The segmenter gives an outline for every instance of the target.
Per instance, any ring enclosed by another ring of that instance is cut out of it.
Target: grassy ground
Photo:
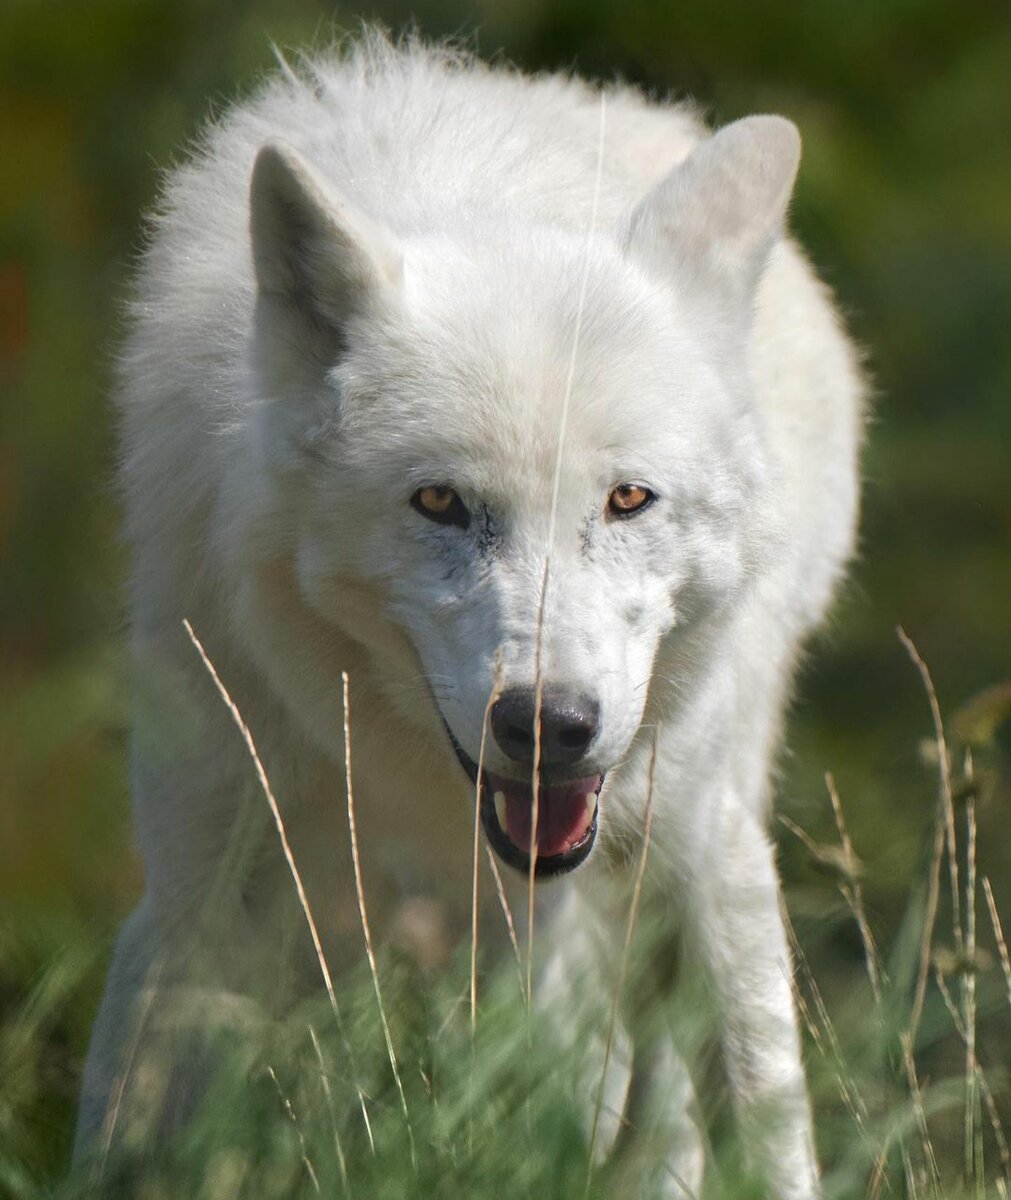
[[[327,1002],[325,991],[280,1022],[251,1004],[237,1008],[218,999],[173,1004],[190,1037],[212,1045],[219,1068],[199,1109],[171,1146],[151,1155],[146,1114],[158,1104],[165,1073],[138,1053],[109,1112],[96,1159],[68,1179],[63,1176],[79,1067],[104,963],[104,940],[77,920],[36,918],[0,926],[3,998],[0,1052],[0,1191],[20,1200],[82,1196],[247,1198],[269,1200],[320,1194],[370,1197],[658,1197],[672,1183],[657,1130],[637,1128],[631,1155],[592,1166],[587,1114],[602,1111],[596,1066],[588,1079],[584,1047],[608,1031],[597,1006],[567,1013],[571,1042],[560,1046],[555,1025],[525,1005],[522,962],[481,977],[475,1025],[471,1025],[469,953],[464,948],[449,967],[434,970],[417,948],[386,949],[373,977],[364,961]],[[1011,686],[997,687],[973,699],[945,727],[925,666],[908,643],[912,665],[920,672],[935,733],[920,746],[926,812],[919,869],[911,874],[903,916],[884,943],[866,907],[864,869],[845,823],[845,806],[830,776],[824,793],[836,834],[822,843],[791,818],[783,817],[784,857],[799,853],[823,880],[791,894],[797,987],[827,1196],[1006,1197],[1010,1162],[1002,1114],[1008,1103],[1006,1043],[1011,1013],[1011,962],[990,880],[979,873],[977,807],[994,801],[1006,765],[997,739],[1011,712]],[[705,1195],[730,1199],[763,1194],[742,1163],[718,1085],[703,1097],[713,1164]],[[690,987],[656,1013],[683,1045],[702,1046],[699,997]],[[631,990],[638,965],[632,961],[622,987]]]

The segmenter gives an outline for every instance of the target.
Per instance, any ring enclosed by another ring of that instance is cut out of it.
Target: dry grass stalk
[[[353,797],[350,729],[349,677],[346,671],[342,671],[343,726],[347,811],[357,898],[366,951],[372,977],[379,1016],[388,1055],[407,1129],[412,1165],[417,1166],[414,1136],[405,1094],[382,998],[377,966],[368,918],[363,885]]]
[[[290,1100],[283,1090],[272,1066],[268,1065],[266,1070],[274,1085],[285,1113],[291,1122],[299,1140],[301,1160],[311,1183],[317,1195],[321,1191],[317,1175],[308,1156],[305,1139]]]
[[[875,1159],[868,1190],[868,1200],[879,1200],[881,1193],[882,1187],[886,1187],[891,1192],[888,1170],[888,1157],[894,1137],[894,1132],[889,1132],[882,1145]]]
[[[927,1121],[921,1086],[919,1082],[913,1051],[913,1038],[907,1030],[900,1037],[903,1064],[912,1101],[914,1115],[919,1133],[924,1162],[929,1175],[929,1181],[935,1195],[941,1195],[941,1184],[940,1173]]]
[[[820,859],[822,850],[816,841],[798,824],[786,815],[778,815],[778,821],[794,835],[805,847],[814,859]]]
[[[345,1195],[350,1198],[351,1193],[344,1150],[340,1139],[334,1104],[328,1076],[328,1071],[314,1026],[309,1025],[308,1029],[310,1037],[320,1068],[320,1078],[333,1132],[335,1150],[344,1191]]]
[[[977,1060],[972,1058],[972,1067],[976,1088],[986,1108],[1000,1159],[1002,1174],[1007,1175],[1011,1166],[1011,1156],[1009,1152],[1007,1140],[992,1091]],[[967,1049],[967,1061],[970,1042],[970,1035],[962,1012],[960,1012],[948,987],[940,968],[935,967],[935,980],[940,994],[958,1035]],[[967,1177],[970,1181],[973,1177],[978,1181],[983,1180],[983,1164],[981,1159],[976,1159],[973,1165],[973,1173]]]
[[[655,730],[648,770],[648,780],[641,853],[633,885],[628,917],[611,1008],[602,1067],[595,1100],[589,1147],[584,1196],[588,1196],[592,1182],[596,1143],[603,1104],[603,1095],[612,1049],[621,999],[628,967],[628,962],[648,858],[653,820],[654,780],[657,751],[658,731]]]
[[[481,811],[483,795],[484,765],[491,711],[501,692],[501,651],[496,657],[492,687],[484,710],[478,760],[473,822],[471,920],[471,945],[469,979],[470,1030],[471,1036],[471,1069],[470,1086],[473,1091],[476,1060],[477,1000],[478,914],[479,888],[479,862]],[[468,1122],[469,1149],[473,1149],[473,1125],[472,1120]]]
[[[845,1067],[834,1031],[826,1015],[827,1029],[824,1036],[793,971],[787,971],[788,978],[797,1012],[823,1059],[831,1064],[840,1096],[866,1145],[871,1148],[872,1142],[865,1120],[866,1107]],[[884,1185],[890,1190],[888,1175],[888,1156],[892,1135],[888,1136],[884,1144],[876,1154],[869,1192],[870,1200],[877,1200]],[[786,914],[785,906],[781,901],[781,906],[794,960],[807,979],[813,993],[817,990],[812,973]],[[819,1007],[824,1011],[823,1002]]]
[[[967,1040],[966,1030],[962,1015],[947,985],[941,968],[935,964],[934,975],[936,985],[955,1028],[964,1044]]]
[[[963,1022],[965,1031],[965,1086],[964,1129],[965,1177],[967,1184],[974,1178],[981,1183],[984,1176],[984,1169],[981,1127],[980,1096],[978,1086],[979,1072],[976,1053],[976,921],[975,917],[977,866],[976,856],[977,834],[974,793],[974,773],[971,751],[966,750],[964,776],[970,785],[966,801],[966,873],[965,896],[965,968],[962,973]]]
[[[100,1187],[108,1162],[127,1085],[133,1070],[143,1030],[156,995],[164,962],[158,962],[149,972],[149,982],[129,1040],[125,1061],[117,1077],[110,1103],[106,1111],[103,1124],[101,1149],[91,1173],[91,1187],[96,1190]]]
[[[943,813],[939,812],[936,823],[933,847],[928,875],[928,887],[924,920],[921,938],[917,979],[907,1031],[914,1043],[921,1019],[925,999],[931,954],[931,948],[939,903],[941,862],[944,854],[945,833]]]
[[[1007,990],[1009,1005],[1011,1005],[1011,959],[993,894],[992,888],[988,877],[984,876],[982,880],[982,884],[986,900]]]
[[[525,989],[528,1014],[532,1011],[533,985],[533,965],[536,867],[538,854],[540,762],[541,758],[541,718],[543,702],[542,639],[547,591],[549,581],[550,544],[545,562],[537,620],[535,652],[534,748],[532,770],[532,814],[528,873],[527,952]]]
[[[789,980],[802,1018],[820,1052],[832,1065],[840,1096],[865,1141],[870,1145],[870,1138],[867,1128],[868,1108],[848,1070],[839,1040],[822,995],[799,941],[785,905],[780,897],[780,913],[797,970],[803,977],[815,1006],[817,1021],[813,1016],[793,973],[789,972]]]
[[[517,967],[521,992],[525,995],[525,982],[523,958],[519,944],[515,925],[511,909],[505,891],[503,879],[494,853],[490,847],[486,847],[486,853],[496,890],[500,906],[506,923],[508,936],[512,947]]]
[[[1011,1172],[1011,1153],[993,1093],[981,1068],[977,1063],[976,1070],[977,1085],[985,1105],[999,1155],[1001,1176],[996,1180],[998,1189]],[[983,1179],[981,1171],[979,1178],[981,1183]]]
[[[599,100],[599,129],[595,180],[591,212],[586,234],[584,265],[560,418],[553,477],[545,561],[537,617],[535,655],[534,755],[532,771],[532,814],[530,860],[528,876],[528,911],[526,987],[528,1011],[532,1008],[534,920],[535,914],[534,899],[539,811],[539,787],[541,748],[540,726],[543,697],[543,680],[541,662],[544,620],[550,574],[550,566],[554,543],[564,448],[587,295],[591,260],[590,248],[597,224],[602,175],[606,122],[606,93],[601,90]]]
[[[331,974],[323,950],[318,930],[290,844],[279,808],[249,729],[188,620],[184,618],[183,625],[240,733],[252,760],[260,786],[269,805],[278,833],[285,858],[295,886],[299,901],[305,916],[331,1008],[334,1014],[353,1076],[357,1075],[354,1063],[354,1057],[337,1000]],[[371,1149],[375,1154],[375,1145],[364,1094],[359,1085],[355,1084],[363,1119]]]
[[[478,761],[473,824],[472,895],[470,977],[470,1019],[472,1036],[476,1030],[477,1010],[478,905],[479,884],[480,819],[483,795],[483,781],[488,729],[492,710],[501,693],[501,653],[496,658],[492,688],[484,711]]]
[[[438,1043],[454,1023],[458,1010],[467,1003],[469,994],[469,985],[467,983],[448,1007],[442,1021],[436,1031],[430,1038],[432,1044]],[[422,1077],[426,1082],[426,1090],[430,1090],[427,1078],[422,1070]]]
[[[928,698],[933,723],[939,768],[939,784],[940,798],[928,879],[927,899],[921,938],[917,979],[907,1031],[911,1044],[915,1043],[924,1005],[930,964],[931,950],[940,897],[940,874],[946,839],[949,847],[949,862],[952,873],[952,890],[953,921],[957,948],[961,952],[961,937],[957,880],[957,859],[955,855],[953,807],[949,757],[938,700],[928,668],[908,635],[900,626],[896,633],[919,673]]]
[[[841,802],[832,773],[826,773],[825,781],[842,847],[847,873],[846,883],[839,883],[840,890],[856,922],[863,946],[867,973],[876,1005],[880,1007],[882,974],[877,947],[867,919],[858,865],[846,824]]]
[[[939,900],[941,860],[947,847],[955,958],[965,966],[961,989],[962,1007],[959,1014],[939,972],[939,989],[966,1047],[964,1130],[964,1177],[967,1184],[975,1178],[981,1186],[983,1177],[982,1146],[977,1134],[979,1097],[977,1088],[978,1070],[975,1051],[975,894],[976,880],[975,813],[970,816],[965,905],[967,926],[963,930],[950,758],[936,691],[927,664],[901,626],[896,633],[920,675],[928,699],[934,731],[939,774],[939,809],[929,876],[926,912],[921,940],[919,970],[910,1021],[901,1039],[904,1064],[933,1186],[940,1187],[936,1160],[930,1140],[914,1060],[915,1041],[924,1005],[931,950]]]
[[[901,1152],[904,1175],[906,1182],[906,1190],[910,1200],[918,1200],[920,1193],[916,1172],[914,1170],[911,1157],[904,1142],[903,1141]]]

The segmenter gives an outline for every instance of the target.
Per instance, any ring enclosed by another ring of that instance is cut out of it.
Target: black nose
[[[546,768],[557,767],[574,764],[584,757],[599,731],[599,705],[595,700],[545,688],[541,699],[540,722],[540,764]],[[519,763],[532,763],[534,755],[534,727],[536,696],[534,688],[513,688],[503,693],[491,709],[491,724],[494,737],[505,754]]]

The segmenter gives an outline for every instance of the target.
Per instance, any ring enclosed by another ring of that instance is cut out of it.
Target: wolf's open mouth
[[[564,873],[580,865],[591,852],[597,832],[598,797],[605,778],[601,773],[594,776],[554,783],[543,779],[538,788],[535,876],[539,878]],[[502,777],[484,770],[481,787],[481,820],[490,845],[504,862],[525,874],[530,870],[533,823],[533,789],[531,783]],[[478,766],[463,750],[447,727],[447,732],[459,760],[475,786],[478,778]]]

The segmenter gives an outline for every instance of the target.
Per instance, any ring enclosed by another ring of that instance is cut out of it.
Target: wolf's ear
[[[728,125],[704,141],[636,206],[628,224],[627,243],[630,251],[654,269],[668,270],[680,280],[716,292],[725,303],[749,299],[773,244],[781,232],[800,158],[800,138],[796,125],[782,117],[765,115],[746,118]]]
[[[256,276],[260,291],[306,311],[313,321],[339,331],[349,317],[368,309],[396,286],[402,271],[402,256],[393,234],[356,210],[322,183],[292,148],[278,143],[267,143],[258,153],[252,173],[250,192],[251,239]]]

